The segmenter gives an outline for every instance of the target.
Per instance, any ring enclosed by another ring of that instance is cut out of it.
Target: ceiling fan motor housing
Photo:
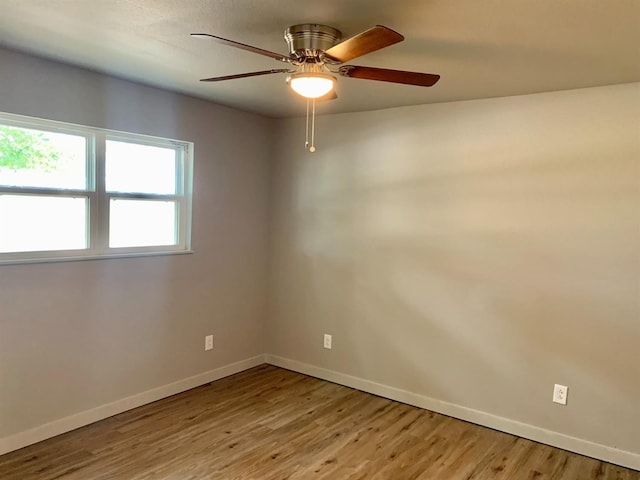
[[[321,53],[337,44],[341,41],[342,36],[340,31],[334,28],[327,26],[315,24],[299,24],[287,28],[284,33],[284,37],[288,45],[291,55],[300,60],[319,60]]]

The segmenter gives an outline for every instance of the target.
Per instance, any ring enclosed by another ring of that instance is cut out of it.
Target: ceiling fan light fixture
[[[336,84],[336,78],[333,76],[328,74],[312,72],[314,73],[303,72],[305,73],[295,73],[288,77],[287,81],[292,90],[303,97],[311,99],[323,97],[333,90]]]

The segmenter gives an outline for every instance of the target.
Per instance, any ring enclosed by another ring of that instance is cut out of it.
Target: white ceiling
[[[404,34],[406,41],[349,62],[353,64],[441,74],[441,81],[431,89],[340,77],[337,82],[339,99],[321,104],[319,114],[371,110],[397,106],[514,95],[640,81],[640,0],[214,0],[0,0],[0,45],[208,99],[226,105],[275,117],[303,115],[306,104],[286,87],[284,73],[217,83],[199,83],[200,78],[283,67],[282,63],[252,53],[189,36],[192,31],[210,33],[287,55],[283,32],[287,26],[300,23],[321,23],[341,30],[345,38],[380,23]]]

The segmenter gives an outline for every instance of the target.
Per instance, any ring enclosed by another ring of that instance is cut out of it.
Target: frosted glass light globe
[[[322,97],[330,92],[335,87],[336,79],[331,75],[320,73],[297,73],[290,76],[288,80],[290,87],[298,94],[306,98],[317,98]]]

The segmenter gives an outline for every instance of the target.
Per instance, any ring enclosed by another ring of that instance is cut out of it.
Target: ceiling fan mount
[[[308,61],[317,62],[322,61],[323,52],[340,43],[342,36],[340,31],[332,27],[316,24],[300,24],[288,27],[284,32],[284,38],[289,48],[290,57],[296,59],[301,62]]]

